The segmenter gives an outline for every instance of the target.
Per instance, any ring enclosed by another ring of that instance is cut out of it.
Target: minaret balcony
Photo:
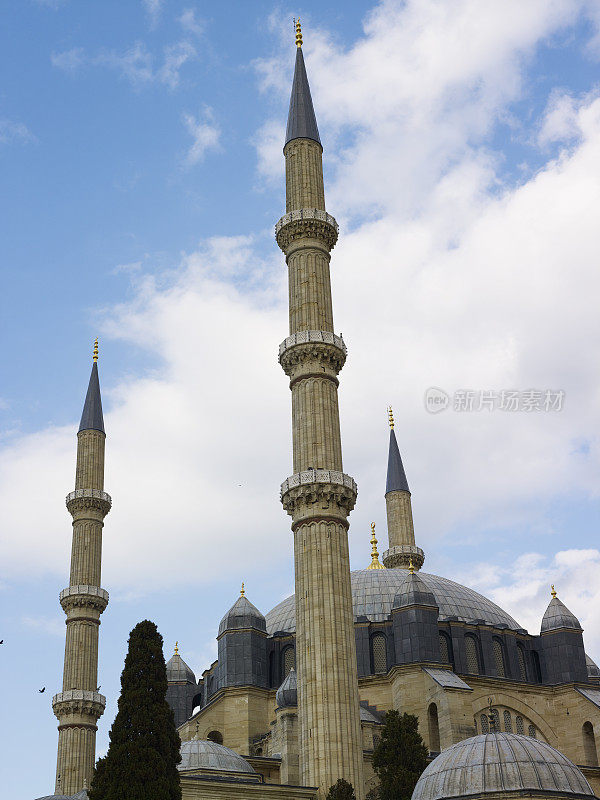
[[[334,247],[337,241],[339,231],[339,227],[334,217],[325,211],[318,209],[299,209],[287,213],[277,221],[275,228],[276,241],[285,254],[294,242],[301,239],[314,239],[324,245],[329,252]]]
[[[91,608],[101,614],[107,607],[109,600],[109,593],[100,587],[88,585],[72,585],[62,590],[59,595],[59,601],[65,613],[74,608]]]
[[[73,516],[78,513],[93,510],[99,512],[103,518],[110,510],[112,503],[110,495],[102,490],[94,489],[78,489],[69,493],[66,497],[66,504],[69,511]]]
[[[78,718],[92,717],[97,720],[104,712],[106,705],[106,700],[105,696],[95,691],[76,689],[72,689],[54,695],[52,702],[53,711],[59,720],[63,720],[66,717]]]
[[[326,517],[330,515],[346,517],[354,507],[358,492],[356,483],[351,476],[337,470],[309,469],[288,477],[281,485],[280,495],[284,510],[294,518],[319,516]]]
[[[347,355],[347,348],[342,338],[329,331],[305,330],[288,336],[279,346],[279,361],[286,374],[290,377],[296,372],[295,368],[299,365],[314,361],[316,367],[328,367],[337,375],[344,365]]]

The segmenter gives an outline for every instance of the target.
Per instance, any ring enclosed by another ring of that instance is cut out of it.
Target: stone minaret
[[[279,347],[279,360],[289,380],[292,394],[293,474],[281,486],[282,507],[291,515],[295,554],[296,632],[300,734],[300,776],[303,784],[318,786],[321,798],[340,777],[352,782],[358,799],[364,797],[363,764],[348,545],[348,516],[355,503],[357,492],[355,481],[343,471],[337,391],[338,375],[346,359],[346,347],[341,337],[334,334],[329,265],[330,252],[337,240],[338,224],[325,210],[321,146],[301,48],[302,38],[297,24],[297,53],[284,151],[286,166],[286,214],[276,223],[276,241],[285,254],[289,273],[289,312],[290,334]]]
[[[389,416],[390,435],[387,478],[385,495],[389,541],[389,549],[383,553],[383,562],[386,568],[409,568],[411,564],[417,571],[424,564],[424,554],[422,549],[416,546],[414,532],[410,491],[408,485],[394,430],[394,420],[391,408],[387,411]]]
[[[73,518],[73,535],[69,586],[60,593],[60,603],[66,614],[66,640],[62,692],[53,697],[52,708],[59,721],[56,793],[71,795],[90,785],[95,762],[96,724],[105,707],[105,697],[98,692],[98,640],[100,616],[108,604],[108,592],[101,588],[101,554],[103,521],[111,506],[111,498],[104,490],[104,470],[105,436],[97,365],[98,351],[96,340],[91,375],[78,434],[75,490],[66,496],[66,505]]]

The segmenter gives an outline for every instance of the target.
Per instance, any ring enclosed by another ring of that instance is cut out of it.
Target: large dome
[[[420,571],[419,576],[433,593],[438,606],[440,619],[455,617],[466,622],[477,620],[493,625],[505,625],[514,630],[521,627],[512,617],[487,598],[471,589],[445,578]],[[389,617],[395,596],[398,592],[403,581],[409,573],[406,569],[389,569],[371,570],[365,569],[351,572],[351,577],[354,617],[365,616],[372,622],[384,621]],[[292,595],[281,602],[266,615],[267,632],[272,634],[278,631],[295,632],[295,596]]]
[[[194,739],[182,742],[180,751],[182,759],[178,766],[178,770],[201,769],[210,769],[222,772],[255,773],[254,768],[240,755],[231,749],[210,740]]]
[[[431,762],[419,778],[412,796],[412,800],[436,800],[512,792],[559,796],[594,797],[593,791],[580,769],[565,756],[546,743],[527,736],[497,732],[476,736],[460,742],[446,749]]]

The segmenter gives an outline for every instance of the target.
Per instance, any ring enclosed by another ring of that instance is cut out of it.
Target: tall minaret
[[[94,348],[93,365],[78,434],[75,490],[66,496],[66,505],[73,518],[73,535],[69,586],[60,593],[60,603],[67,616],[66,640],[62,692],[54,696],[52,706],[59,723],[56,792],[71,795],[90,785],[94,768],[97,721],[104,711],[106,698],[98,692],[98,640],[100,616],[108,604],[108,592],[101,588],[101,554],[103,521],[111,506],[111,498],[104,490],[104,471],[105,435],[97,365],[98,351],[97,339]]]
[[[321,145],[302,53],[302,39],[299,22],[296,27],[296,60],[284,151],[286,166],[286,213],[276,224],[276,240],[286,257],[289,273],[289,308],[290,334],[279,347],[279,361],[289,378],[292,395],[293,473],[281,486],[282,507],[291,515],[295,554],[296,634],[300,732],[300,764],[302,784],[318,786],[321,798],[340,777],[352,782],[358,799],[364,798],[363,763],[348,544],[348,516],[356,501],[357,489],[354,480],[343,472],[337,391],[339,374],[348,352],[341,337],[334,334],[329,266],[330,252],[337,240],[338,227],[334,218],[325,211]]]
[[[386,503],[389,543],[389,549],[383,553],[383,561],[386,568],[408,568],[412,564],[417,571],[424,562],[424,552],[415,543],[411,501],[411,495],[399,450],[394,429],[394,421],[392,409],[388,408],[390,431],[388,465],[385,498]]]

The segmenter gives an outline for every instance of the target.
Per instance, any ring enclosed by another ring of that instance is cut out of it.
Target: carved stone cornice
[[[314,469],[295,474],[286,479],[281,486],[281,501],[285,511],[294,518],[294,524],[300,523],[304,518],[336,520],[340,517],[344,522],[347,515],[353,510],[357,496],[357,485],[352,477],[339,471]]]
[[[279,361],[286,374],[290,377],[298,378],[295,368],[299,365],[308,362],[315,362],[332,370],[338,375],[344,365],[347,355],[347,348],[342,338],[329,331],[307,330],[298,332],[287,337],[279,346]]]
[[[101,613],[106,609],[109,601],[109,596],[108,592],[100,587],[87,585],[74,585],[68,587],[60,592],[59,599],[61,605],[65,613],[75,608],[89,608]]]
[[[63,719],[68,716],[91,717],[97,720],[104,712],[106,704],[106,698],[97,692],[86,690],[73,689],[56,694],[53,698],[52,703],[52,710],[59,720]]]
[[[406,544],[391,547],[383,553],[382,559],[383,563],[386,568],[399,568],[408,569],[411,562],[415,570],[419,570],[423,565],[425,558],[423,550],[415,545]]]
[[[318,209],[299,209],[286,214],[276,223],[275,230],[276,241],[285,254],[291,244],[300,239],[314,239],[322,243],[329,252],[334,247],[337,241],[339,228],[335,218],[326,212]]]
[[[112,503],[110,495],[103,491],[95,489],[79,489],[69,493],[66,497],[66,504],[68,509],[72,516],[91,510],[97,511],[104,517],[110,510]]]

